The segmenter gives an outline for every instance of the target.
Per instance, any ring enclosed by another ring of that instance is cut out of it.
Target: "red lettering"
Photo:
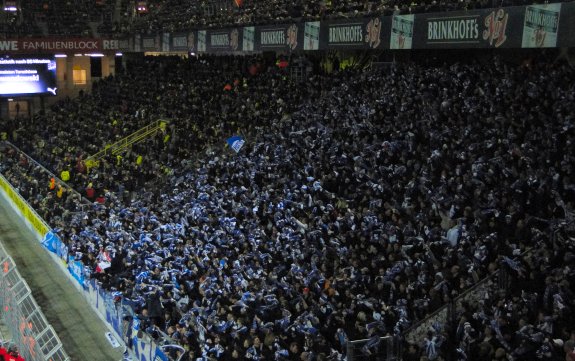
[[[507,39],[506,32],[506,28],[508,19],[508,15],[503,9],[499,9],[499,10],[491,12],[485,19],[484,24],[486,28],[483,33],[483,39],[488,40],[490,45],[494,45],[496,47],[500,47]]]

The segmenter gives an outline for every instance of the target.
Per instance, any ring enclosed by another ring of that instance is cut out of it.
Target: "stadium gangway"
[[[7,140],[0,142],[13,148],[18,152],[26,157],[29,161],[33,163],[38,167],[39,167],[52,178],[54,178],[57,183],[65,188],[69,192],[75,193],[84,204],[91,204],[91,202],[80,194],[80,193],[70,186],[65,182],[38,162],[33,158],[13,144]]]
[[[28,361],[71,361],[69,357],[65,352],[62,344],[56,333],[45,317],[35,300],[26,282],[19,273],[13,260],[0,243],[0,307],[2,311],[0,315],[12,334],[12,342],[16,345],[21,356]]]
[[[84,162],[88,170],[98,166],[100,159],[108,155],[116,155],[122,152],[129,147],[155,134],[159,131],[165,131],[168,122],[165,120],[158,120],[146,126],[110,145],[108,145],[101,151],[88,157]]]

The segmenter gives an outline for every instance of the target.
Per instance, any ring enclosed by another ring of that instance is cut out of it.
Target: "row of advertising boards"
[[[0,42],[0,51],[33,53],[38,52],[176,52],[213,53],[243,53],[269,51],[290,52],[294,51],[376,49],[525,48],[575,47],[575,3],[570,2],[451,12],[415,14],[319,21],[307,21],[258,26],[248,26],[220,29],[198,29],[174,33],[162,33],[147,35],[137,34],[121,39],[50,39],[8,39]]]

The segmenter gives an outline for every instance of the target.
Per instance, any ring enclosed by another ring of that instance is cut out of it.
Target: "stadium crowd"
[[[404,360],[441,360],[455,349],[459,360],[555,360],[573,345],[573,276],[574,244],[568,233],[560,245],[549,233],[556,220],[569,219],[575,198],[573,178],[575,95],[575,72],[565,64],[537,58],[520,66],[492,58],[488,66],[480,61],[433,66],[422,64],[397,64],[390,70],[350,70],[314,75],[304,82],[292,82],[288,73],[257,57],[163,58],[143,58],[129,65],[127,72],[96,83],[92,93],[60,102],[47,113],[1,125],[8,139],[56,174],[67,174],[69,189],[50,182],[51,174],[7,144],[1,149],[0,171],[59,233],[69,250],[104,287],[135,304],[141,328],[153,334],[163,332],[186,347],[190,360],[313,360],[342,359],[348,340],[369,339],[361,352],[374,353],[381,336],[398,335],[493,272],[503,269],[515,280],[507,290],[494,287],[484,298],[467,302],[454,327],[438,324],[405,351]],[[83,160],[108,144],[159,118],[170,120],[165,130],[121,155],[105,158],[97,168],[87,170]],[[246,143],[237,153],[224,145],[227,137],[240,134]]]
[[[532,1],[514,0],[490,0],[432,1],[396,0],[374,1],[350,1],[328,0],[306,1],[290,1],[239,0],[233,1],[212,0],[199,3],[186,0],[164,0],[162,1],[149,1],[148,13],[133,17],[125,17],[124,21],[130,25],[123,27],[132,31],[148,33],[154,33],[162,31],[180,31],[195,28],[211,28],[250,25],[257,25],[286,22],[294,19],[311,20],[342,18],[350,18],[364,16],[387,16],[395,14],[412,14],[430,12],[438,12],[487,8],[495,8],[503,6],[528,5]]]

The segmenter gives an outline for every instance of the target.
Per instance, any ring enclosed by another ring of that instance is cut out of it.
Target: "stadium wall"
[[[90,305],[105,323],[111,332],[108,336],[111,342],[121,340],[124,345],[129,344],[133,360],[144,361],[168,361],[167,357],[148,335],[139,331],[139,324],[130,304],[124,300],[120,302],[111,294],[101,288],[95,280],[89,280],[83,264],[68,254],[67,248],[57,235],[48,225],[20,195],[12,186],[5,177],[0,174],[0,198],[7,203],[22,220],[34,235],[35,239],[42,244],[59,266],[64,268],[65,272],[76,287],[84,296]],[[12,330],[13,334],[19,330]]]

